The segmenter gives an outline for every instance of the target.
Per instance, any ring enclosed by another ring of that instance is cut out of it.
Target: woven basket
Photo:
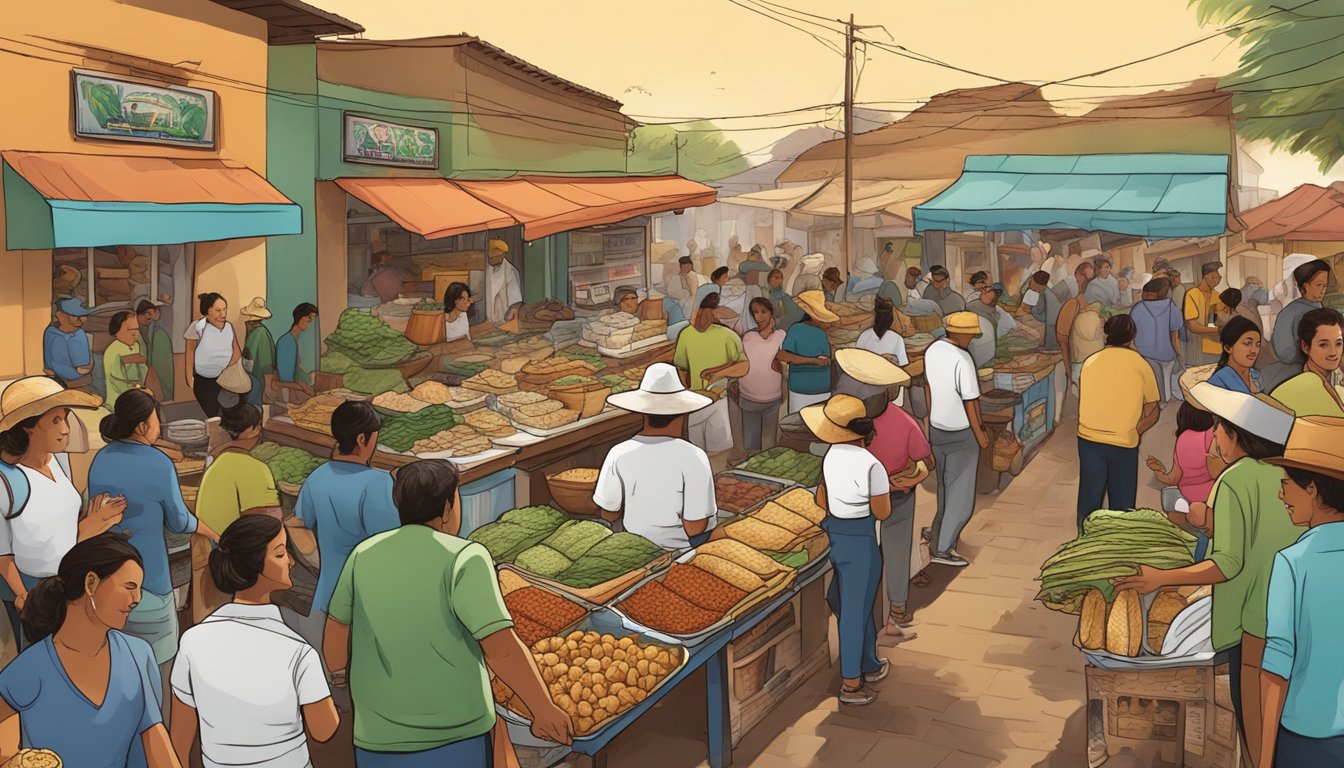
[[[442,342],[446,331],[443,312],[435,310],[413,310],[410,317],[405,326],[405,335],[408,340],[420,346],[429,346]]]
[[[734,697],[740,701],[747,700],[762,690],[767,680],[770,657],[767,648],[756,654],[754,658],[741,664],[733,669],[733,683]]]
[[[559,479],[555,474],[546,476],[547,485],[551,495],[553,504],[563,511],[576,516],[597,517],[601,510],[593,501],[593,495],[596,485],[596,480],[588,483]]]
[[[593,384],[582,384],[569,387],[553,388],[549,390],[551,397],[563,403],[566,409],[580,412],[580,418],[589,418],[602,412],[605,407],[607,399],[612,393],[612,387],[598,383]]]

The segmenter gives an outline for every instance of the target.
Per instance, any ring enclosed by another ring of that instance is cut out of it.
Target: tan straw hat
[[[804,291],[794,298],[799,305],[810,317],[819,322],[826,323],[832,323],[838,321],[839,317],[826,307],[825,295],[821,290]]]
[[[819,439],[830,444],[846,443],[861,439],[861,435],[850,430],[848,426],[853,420],[867,417],[866,409],[862,400],[849,395],[840,394],[833,396],[825,403],[804,407],[801,411],[801,418],[814,435]]]
[[[903,386],[909,384],[911,378],[903,369],[886,358],[870,351],[853,348],[838,349],[834,354],[834,359],[844,373],[863,384],[881,387]]]
[[[7,431],[26,419],[44,414],[56,408],[68,408],[95,409],[101,406],[103,401],[100,397],[82,391],[68,389],[55,380],[45,376],[30,376],[13,382],[0,393],[0,432]]]
[[[944,319],[944,330],[948,333],[964,334],[977,336],[981,335],[981,328],[978,315],[969,311],[958,311],[947,315]]]
[[[1340,440],[1344,435],[1344,418],[1314,416],[1301,418],[1295,421],[1285,447],[1284,455],[1280,458],[1265,459],[1266,463],[1293,469],[1299,469],[1324,475],[1344,481],[1344,454],[1339,449]]]
[[[272,313],[268,309],[264,298],[258,297],[253,299],[251,303],[241,309],[239,314],[245,317],[251,317],[259,319],[268,319],[272,317]]]

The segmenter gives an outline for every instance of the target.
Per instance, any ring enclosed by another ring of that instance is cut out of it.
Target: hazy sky
[[[361,23],[370,38],[390,39],[466,32],[480,37],[538,66],[623,101],[626,113],[645,121],[769,113],[840,101],[844,68],[840,55],[802,32],[748,10],[729,0],[683,0],[673,3],[626,0],[447,2],[440,0],[314,0],[320,6]],[[1157,54],[1214,34],[1215,28],[1201,28],[1183,0],[1128,0],[1124,2],[1079,2],[1075,0],[944,0],[922,3],[905,0],[769,0],[788,7],[833,18],[854,13],[858,24],[884,24],[891,37],[876,28],[860,34],[966,69],[1006,79],[1048,81],[1070,78]],[[994,84],[993,80],[911,60],[870,46],[859,82],[858,101],[893,110],[913,108],[912,102],[945,90]],[[1238,49],[1222,35],[1170,55],[1076,83],[1099,86],[1141,86],[1225,73],[1236,66]],[[792,129],[780,126],[824,119],[828,114],[822,111],[719,123],[734,130],[732,136],[755,163],[763,161],[769,144]],[[1303,182],[1322,182],[1315,159],[1254,149],[1252,154],[1267,168],[1260,185],[1284,192]],[[1046,89],[1047,98],[1060,99],[1147,92],[1154,88],[1097,89],[1057,86]],[[838,46],[844,36],[801,22],[794,23]],[[1078,101],[1063,106],[1086,108],[1090,102]]]

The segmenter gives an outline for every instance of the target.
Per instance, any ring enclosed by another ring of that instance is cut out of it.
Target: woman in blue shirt
[[[1223,350],[1216,369],[1208,382],[1221,388],[1248,394],[1260,393],[1260,372],[1254,367],[1260,355],[1262,343],[1261,329],[1246,317],[1237,316],[1230,319],[1220,332],[1220,342]]]
[[[151,647],[144,641],[120,632],[140,598],[144,574],[139,553],[122,537],[107,532],[78,543],[62,558],[57,575],[43,579],[30,593],[23,610],[23,629],[31,645],[0,672],[0,721],[18,714],[22,748],[54,750],[68,768],[181,768],[161,718],[161,683]]]
[[[1344,724],[1339,715],[1344,709],[1344,656],[1339,653],[1340,638],[1344,635],[1344,612],[1340,611],[1338,586],[1344,577],[1344,459],[1337,450],[1344,420],[1324,417],[1296,420],[1282,458],[1266,460],[1285,469],[1280,493],[1293,524],[1310,528],[1296,543],[1280,551],[1274,559],[1268,590],[1266,643],[1262,661],[1261,686],[1264,713],[1258,766],[1344,767]]]
[[[795,298],[796,304],[803,312],[801,320],[788,327],[785,339],[776,357],[777,361],[788,365],[788,413],[796,413],[806,406],[824,402],[829,399],[831,390],[831,349],[822,324],[835,322],[839,318],[826,307],[824,294],[818,290],[804,292]]]
[[[141,599],[126,622],[125,633],[149,642],[166,681],[167,668],[178,649],[178,626],[164,530],[179,534],[197,533],[217,543],[218,534],[199,521],[185,506],[173,461],[155,446],[161,431],[158,402],[146,389],[132,389],[119,396],[112,413],[101,420],[100,433],[107,445],[96,454],[89,471],[89,493],[126,497],[127,505],[120,524],[111,530],[130,534],[130,544],[139,552],[144,570]]]

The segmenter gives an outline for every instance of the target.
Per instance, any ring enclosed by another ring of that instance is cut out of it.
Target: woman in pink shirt
[[[1201,559],[1207,547],[1207,501],[1215,479],[1225,467],[1222,460],[1212,454],[1214,416],[1186,402],[1181,405],[1177,415],[1177,433],[1172,467],[1169,472],[1160,460],[1153,456],[1147,457],[1147,464],[1158,480],[1167,486],[1175,486],[1179,490],[1183,504],[1177,503],[1177,514],[1189,510],[1183,516],[1198,538],[1196,559]]]
[[[768,299],[753,298],[749,307],[757,327],[744,333],[743,346],[749,362],[749,373],[737,380],[739,394],[736,403],[742,425],[743,449],[751,454],[775,447],[778,427],[779,412],[783,395],[781,364],[775,359],[785,339],[785,332],[775,327],[774,306]]]

